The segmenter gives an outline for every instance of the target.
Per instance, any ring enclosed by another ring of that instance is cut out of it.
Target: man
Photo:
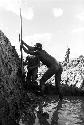
[[[65,59],[66,62],[69,63],[69,58],[70,52],[70,48],[68,48],[66,52]]]
[[[37,44],[33,47],[32,47],[28,45],[23,41],[23,46],[22,46],[24,51],[28,54],[34,55],[38,57],[41,62],[48,67],[48,69],[44,74],[40,80],[40,85],[43,92],[45,89],[45,82],[55,74],[55,83],[56,89],[58,92],[59,94],[59,87],[61,79],[62,69],[62,67],[56,59],[50,55],[44,50],[42,48],[42,44],[38,43],[35,43]]]
[[[39,58],[35,56],[28,55],[26,58],[25,65],[27,65],[27,70],[28,70],[27,74],[26,81],[28,81],[28,83],[32,82],[36,82],[34,81],[36,80],[38,76],[37,77],[38,69],[39,64],[40,66]]]

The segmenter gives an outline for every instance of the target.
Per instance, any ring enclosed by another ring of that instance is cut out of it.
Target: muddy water
[[[41,99],[40,103],[34,108],[32,116],[27,115],[21,118],[19,124],[22,125],[84,125],[84,99],[83,97],[79,98],[81,97],[64,97],[62,101],[57,97],[48,97],[44,99]]]

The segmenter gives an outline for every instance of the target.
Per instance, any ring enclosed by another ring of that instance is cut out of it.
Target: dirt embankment
[[[0,114],[4,114],[2,115],[0,115],[0,122],[5,120],[2,120],[2,116],[7,114],[7,116],[15,117],[15,110],[19,111],[18,110],[20,105],[21,93],[21,83],[20,68],[21,70],[20,63],[20,59],[16,51],[14,46],[12,46],[9,40],[4,34],[1,30],[0,32]]]

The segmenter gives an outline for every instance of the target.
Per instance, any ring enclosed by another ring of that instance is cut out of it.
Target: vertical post
[[[21,27],[20,31],[21,30],[19,35],[19,39],[21,46],[22,44],[22,18],[21,11],[21,7],[20,9],[20,23]],[[22,48],[20,48],[21,54],[21,64],[22,76],[23,74],[23,55]]]

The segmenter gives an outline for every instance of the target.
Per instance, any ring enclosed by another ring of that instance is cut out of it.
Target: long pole
[[[19,35],[19,39],[21,46],[22,44],[22,18],[21,11],[21,7],[20,9],[20,20],[21,30]],[[23,54],[22,47],[20,48],[21,54],[21,64],[22,76],[23,74]]]

